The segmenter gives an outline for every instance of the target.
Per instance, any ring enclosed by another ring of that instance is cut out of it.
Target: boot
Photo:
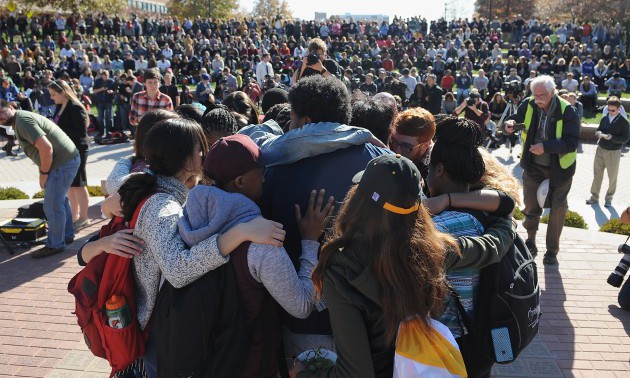
[[[18,154],[13,153],[12,149],[15,145],[15,144],[14,140],[10,139],[9,139],[6,144],[2,149],[7,153],[7,156],[15,156]]]

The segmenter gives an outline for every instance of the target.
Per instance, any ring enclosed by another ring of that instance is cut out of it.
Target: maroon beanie
[[[221,138],[212,145],[204,161],[204,171],[208,177],[220,184],[225,184],[239,176],[244,174],[253,169],[261,167],[261,152],[259,148],[248,136],[240,134],[233,135]]]

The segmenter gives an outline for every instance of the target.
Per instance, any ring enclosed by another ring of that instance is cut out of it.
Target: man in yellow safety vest
[[[546,239],[546,252],[542,263],[549,265],[556,265],[560,237],[568,207],[567,198],[576,168],[576,152],[579,138],[580,124],[576,111],[568,102],[557,95],[554,79],[550,76],[545,75],[535,78],[531,83],[532,95],[521,103],[517,111],[505,124],[507,133],[515,132],[517,123],[523,123],[522,133],[523,149],[521,160],[523,171],[524,210],[525,218],[523,225],[528,232],[527,245],[535,256],[537,252],[535,240],[543,205],[539,204],[537,193],[540,185],[546,178],[550,180],[549,190],[544,207],[551,207]]]

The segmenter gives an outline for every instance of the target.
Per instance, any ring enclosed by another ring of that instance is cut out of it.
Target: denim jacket
[[[283,134],[281,129],[275,121],[271,120],[259,125],[251,125],[241,129],[238,133],[250,136],[262,151],[262,162],[267,167],[290,164],[306,158],[328,153],[351,146],[360,145],[370,142],[377,145],[385,147],[372,134],[369,130],[357,127],[328,122],[311,123]]]

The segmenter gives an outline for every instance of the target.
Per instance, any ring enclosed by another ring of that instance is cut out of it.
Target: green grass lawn
[[[585,113],[585,114],[582,120],[582,123],[587,124],[594,124],[599,125],[600,121],[602,117],[603,116],[601,112],[599,112],[595,114],[591,114]]]

